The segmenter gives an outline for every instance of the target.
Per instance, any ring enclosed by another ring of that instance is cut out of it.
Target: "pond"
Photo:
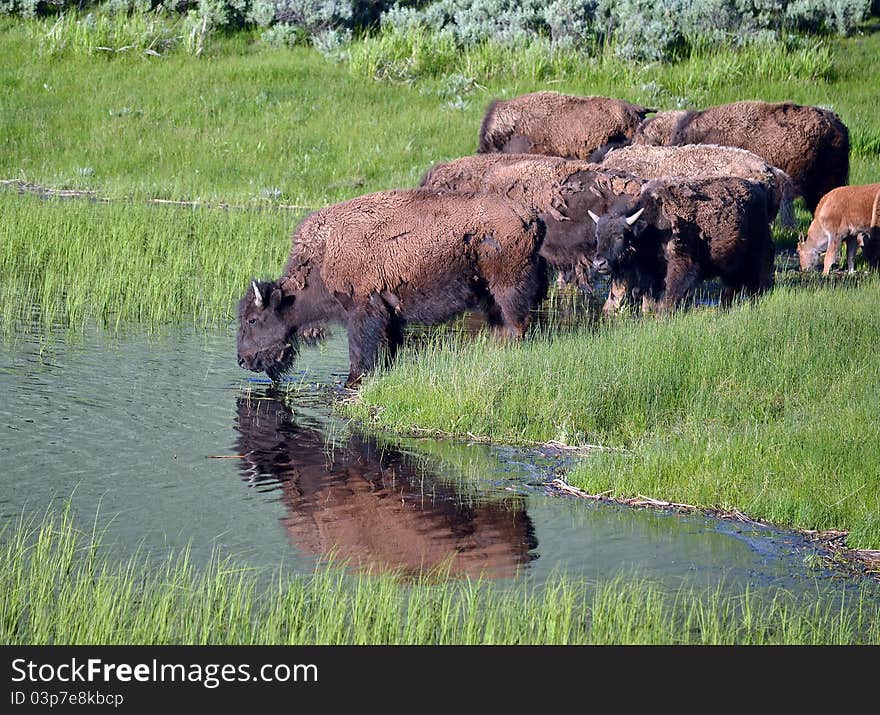
[[[347,423],[331,410],[348,367],[346,338],[339,329],[322,347],[304,349],[295,371],[279,389],[236,366],[234,325],[213,334],[178,328],[157,336],[138,333],[110,335],[94,328],[75,335],[36,329],[0,348],[0,461],[0,518],[5,525],[71,499],[76,524],[88,530],[96,520],[105,530],[104,543],[124,557],[139,549],[158,556],[189,546],[196,563],[206,563],[214,550],[271,572],[311,572],[317,562],[330,558],[346,560],[352,569],[417,571],[444,566],[450,577],[487,575],[502,584],[527,580],[539,585],[558,573],[594,582],[619,577],[647,578],[674,590],[682,587],[784,590],[814,599],[818,590],[852,589],[853,579],[833,569],[810,567],[815,548],[796,533],[696,514],[676,514],[580,500],[555,493],[546,484],[572,464],[572,456],[550,451],[428,439],[401,439],[370,433]]]

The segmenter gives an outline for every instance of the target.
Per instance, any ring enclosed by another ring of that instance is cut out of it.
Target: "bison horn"
[[[588,214],[593,221],[598,224],[600,217],[596,214],[590,210],[588,210]]]
[[[628,226],[632,226],[638,219],[644,210],[644,207],[640,209],[632,215],[625,219],[625,221]]]
[[[255,281],[252,280],[252,286],[254,293],[255,299],[255,303],[256,307],[263,308],[263,298]]]

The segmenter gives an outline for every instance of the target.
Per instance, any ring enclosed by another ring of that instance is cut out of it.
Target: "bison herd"
[[[407,323],[440,324],[466,310],[480,310],[499,337],[521,338],[537,305],[547,296],[548,270],[590,292],[597,275],[609,276],[609,291],[602,311],[610,315],[632,301],[650,313],[674,311],[699,280],[720,278],[723,305],[738,293],[757,294],[772,286],[775,249],[769,228],[774,221],[793,226],[793,200],[800,196],[814,216],[805,239],[797,245],[801,270],[816,268],[822,252],[827,275],[845,241],[850,271],[859,246],[872,267],[880,267],[880,184],[849,186],[849,133],[839,117],[826,109],[789,103],[735,102],[698,111],[661,112],[614,99],[539,92],[490,104],[480,127],[478,153],[431,167],[418,188],[378,192],[324,208],[309,215],[294,232],[288,262],[277,281],[253,281],[239,303],[238,365],[277,379],[295,359],[299,341],[319,333],[325,321],[342,321],[348,332],[350,367],[347,384],[352,387],[384,357],[393,360]]]

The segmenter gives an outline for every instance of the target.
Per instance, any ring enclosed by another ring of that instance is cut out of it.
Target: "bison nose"
[[[238,356],[238,363],[241,368],[252,371],[259,372],[263,370],[262,361],[258,355],[256,356],[251,355],[243,356]]]
[[[609,265],[607,259],[593,259],[593,266],[596,271],[600,273],[607,273],[609,270]]]

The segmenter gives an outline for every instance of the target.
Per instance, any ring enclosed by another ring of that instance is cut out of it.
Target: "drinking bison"
[[[417,189],[381,192],[360,197],[309,214],[293,235],[291,252],[281,278],[270,282],[254,281],[239,302],[238,360],[241,367],[254,371],[264,371],[275,381],[292,363],[297,351],[299,331],[313,324],[335,320],[347,324],[350,366],[347,384],[352,386],[375,367],[383,343],[390,361],[401,344],[404,325],[411,320],[428,325],[443,322],[470,308],[481,309],[502,336],[521,337],[530,321],[530,313],[546,293],[546,266],[538,253],[545,228],[535,212],[498,197],[470,197]]]
[[[782,170],[769,164],[765,160],[749,151],[736,147],[707,144],[693,144],[678,146],[658,146],[642,144],[624,147],[611,151],[605,155],[600,164],[602,168],[627,172],[645,179],[651,179],[678,176],[691,178],[733,176],[752,180],[766,185],[773,199],[770,209],[770,220],[774,220],[778,214],[782,225],[790,227],[794,226],[793,198],[794,186],[789,176]]]
[[[840,187],[829,192],[820,201],[808,230],[806,240],[798,243],[800,270],[807,271],[818,266],[820,253],[825,252],[823,274],[827,275],[836,262],[842,242],[846,243],[846,250],[849,273],[854,272],[855,258],[859,244],[863,246],[864,255],[872,267],[880,268],[878,253],[880,246],[880,183]]]
[[[423,178],[422,185],[440,191],[463,191],[502,196],[534,208],[547,226],[541,254],[563,279],[574,275],[581,288],[590,289],[589,268],[595,248],[595,226],[588,212],[604,213],[623,196],[629,198],[639,194],[643,181],[622,172],[603,170],[599,166],[583,161],[523,154],[485,154],[465,157],[434,166]]]
[[[770,236],[767,191],[761,184],[734,177],[702,179],[664,179],[647,182],[638,198],[596,219],[597,245],[594,266],[599,273],[609,273],[643,297],[643,309],[667,312],[678,307],[689,289],[699,280],[720,276],[724,287],[722,302],[728,304],[737,290],[744,289],[753,295],[771,286],[774,246]],[[621,296],[610,296],[605,312],[612,312]]]
[[[550,91],[541,91],[506,100],[495,100],[488,107],[480,127],[478,154],[495,152],[543,154],[578,159],[588,159],[594,151],[608,144],[620,145],[628,143],[645,116],[653,110],[616,99],[596,96],[585,97],[568,95]]]
[[[757,101],[740,101],[711,107],[701,111],[682,111],[662,112],[643,122],[633,138],[633,144],[676,145],[704,143],[739,147],[752,152],[787,173],[794,183],[796,194],[802,196],[810,212],[814,211],[821,197],[831,189],[847,184],[849,172],[849,134],[847,128],[836,113],[818,107],[798,105],[790,102],[772,103]]]

